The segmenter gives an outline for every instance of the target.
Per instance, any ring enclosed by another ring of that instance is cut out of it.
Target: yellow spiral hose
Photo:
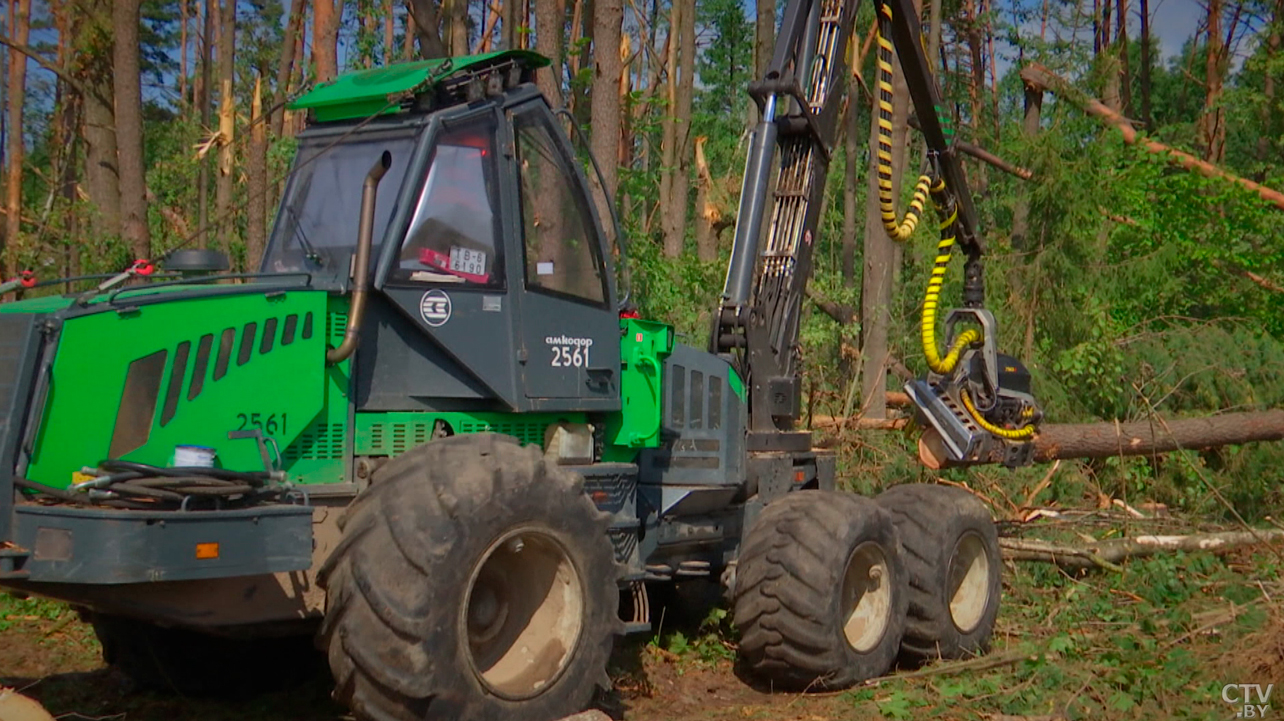
[[[880,14],[877,39],[879,47],[877,55],[877,112],[878,116],[877,157],[878,196],[882,221],[889,236],[895,241],[904,242],[912,235],[920,220],[928,195],[932,180],[925,174],[918,178],[910,205],[903,220],[897,221],[893,191],[892,148],[892,118],[893,110],[892,59],[893,47],[888,36],[892,16],[890,6],[883,2],[880,6]]]

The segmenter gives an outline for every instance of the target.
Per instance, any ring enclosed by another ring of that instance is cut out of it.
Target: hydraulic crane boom
[[[726,284],[713,325],[711,351],[730,356],[749,386],[749,446],[751,450],[783,449],[809,442],[809,435],[791,431],[801,412],[798,332],[847,73],[848,45],[859,0],[788,0],[773,55],[764,77],[748,88],[761,113],[751,139]],[[941,252],[924,304],[924,344],[933,373],[907,388],[932,430],[941,435],[953,461],[1022,463],[1028,458],[1028,440],[1040,415],[1028,390],[1028,375],[1018,361],[996,353],[993,317],[984,308],[983,243],[978,233],[976,214],[941,99],[921,42],[912,0],[875,0],[884,59],[880,70],[890,72],[890,47],[897,51],[919,127],[926,140],[930,175],[920,179],[924,203],[928,188],[942,220]],[[957,347],[942,359],[935,352],[935,309],[949,249],[957,243],[964,256],[963,307],[946,315],[947,333],[960,321],[981,326],[947,339]],[[885,130],[891,127],[891,85],[882,81],[875,109]],[[879,173],[886,194],[890,196],[890,167],[880,163]],[[885,197],[884,222],[895,224],[891,199]]]

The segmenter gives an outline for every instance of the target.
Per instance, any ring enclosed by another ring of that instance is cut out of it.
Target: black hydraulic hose
[[[89,500],[82,495],[72,493],[66,490],[48,486],[24,478],[14,477],[14,485],[20,488],[32,491],[60,500],[79,505],[90,505]]]
[[[116,475],[131,473],[138,474],[134,477],[155,477],[159,476],[191,478],[196,477],[226,481],[238,481],[252,485],[261,485],[270,478],[266,472],[244,472],[217,468],[195,467],[160,467],[141,463],[118,460],[105,460],[100,463],[99,467]]]

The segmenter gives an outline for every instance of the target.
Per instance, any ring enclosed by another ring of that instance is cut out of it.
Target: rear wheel
[[[953,659],[981,654],[988,650],[999,608],[1001,592],[1001,560],[995,525],[987,508],[976,497],[962,489],[948,486],[907,484],[893,487],[878,497],[877,502],[891,513],[900,535],[909,577],[909,611],[901,652],[907,660],[919,662],[938,658]]]
[[[889,516],[872,501],[847,493],[800,490],[768,505],[748,533],[736,569],[734,616],[742,635],[740,650],[750,669],[774,686],[790,689],[821,687],[842,688],[888,671],[898,652],[907,601],[905,579],[895,528]]]
[[[606,518],[582,491],[582,481],[507,437],[481,434],[453,436],[416,448],[378,469],[367,492],[356,499],[342,522],[344,538],[322,568],[320,581],[327,591],[327,612],[320,636],[337,683],[335,696],[363,719],[395,720],[517,718],[547,721],[585,709],[597,687],[610,685],[604,669],[619,624],[617,572],[606,531]]]

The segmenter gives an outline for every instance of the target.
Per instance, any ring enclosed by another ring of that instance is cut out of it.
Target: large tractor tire
[[[191,696],[241,696],[270,690],[302,680],[321,669],[320,657],[307,634],[282,637],[239,638],[212,635],[185,629],[163,627],[148,622],[115,615],[94,614],[90,620],[102,647],[104,661],[122,672],[140,688]]]
[[[618,572],[606,533],[608,519],[583,492],[581,478],[545,461],[537,448],[519,446],[513,438],[489,434],[451,436],[411,450],[380,468],[341,520],[343,538],[320,571],[319,581],[327,591],[327,609],[320,636],[336,681],[335,698],[349,706],[359,718],[374,721],[475,721],[507,718],[550,721],[585,709],[597,688],[610,685],[605,668],[617,632]]]
[[[871,500],[847,493],[810,490],[793,493],[768,505],[750,529],[738,561],[734,592],[734,620],[741,632],[740,654],[754,673],[777,689],[797,690],[845,687],[885,673],[896,659],[905,618],[907,599],[906,579],[895,527],[890,517]]]
[[[909,576],[909,611],[902,647],[903,659],[912,662],[969,657],[987,652],[1000,606],[1002,564],[995,525],[985,505],[967,491],[956,487],[921,484],[894,486],[876,499],[892,516],[899,532]]]

